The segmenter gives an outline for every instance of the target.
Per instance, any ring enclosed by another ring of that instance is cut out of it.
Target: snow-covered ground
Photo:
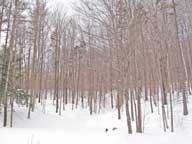
[[[192,128],[192,107],[189,103],[190,116],[182,117],[181,104],[177,104],[174,109],[175,121],[175,126],[176,128],[174,133],[168,132],[164,133],[161,122],[159,120],[162,115],[158,115],[157,108],[155,114],[150,114],[145,106],[143,106],[143,113],[145,110],[145,116],[144,120],[145,126],[145,134],[136,134],[135,130],[133,135],[128,135],[127,130],[125,113],[122,113],[122,120],[117,120],[117,112],[113,110],[106,112],[102,112],[99,114],[89,115],[88,109],[77,109],[72,111],[70,105],[67,106],[65,111],[63,111],[61,116],[55,113],[55,107],[48,101],[45,115],[42,111],[42,106],[38,104],[36,111],[32,115],[31,119],[26,119],[27,113],[27,109],[24,107],[15,107],[14,118],[14,128],[4,128],[0,127],[0,144],[66,144],[109,144],[139,144],[143,143],[150,144],[191,144]],[[0,121],[2,126],[2,114],[0,114]],[[106,134],[105,130],[107,127],[109,130]],[[115,127],[118,129],[114,131],[111,130]],[[133,129],[135,128],[135,124],[133,124]]]

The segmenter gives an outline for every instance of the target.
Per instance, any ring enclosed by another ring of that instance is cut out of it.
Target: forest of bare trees
[[[58,6],[52,7],[48,6],[48,1],[44,0],[0,0],[0,106],[1,112],[0,117],[3,117],[3,126],[13,126],[14,116],[14,105],[19,104],[27,107],[28,118],[32,117],[37,103],[43,103],[47,99],[52,99],[55,106],[55,112],[61,115],[63,110],[65,110],[65,105],[71,103],[73,110],[79,106],[83,108],[89,108],[90,114],[98,113],[103,109],[110,107],[117,110],[117,118],[121,119],[123,110],[125,110],[127,119],[128,133],[133,133],[133,127],[136,127],[136,132],[140,133],[144,132],[143,112],[142,105],[144,102],[148,106],[153,114],[154,108],[158,107],[162,118],[163,130],[167,130],[174,131],[174,107],[175,101],[182,101],[182,107],[183,115],[188,115],[188,99],[192,91],[192,0],[80,0],[80,2],[73,5],[73,14],[71,15]]]

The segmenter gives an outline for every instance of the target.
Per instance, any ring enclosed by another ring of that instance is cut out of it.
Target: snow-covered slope
[[[192,128],[192,106],[189,105],[190,112],[190,116],[182,116],[181,105],[178,103],[174,110],[175,120],[175,126],[176,128],[174,133],[169,132],[165,133],[163,131],[162,125],[159,119],[162,116],[157,113],[157,108],[155,114],[150,114],[148,108],[143,105],[143,111],[145,114],[144,122],[145,124],[145,134],[136,134],[128,135],[127,130],[125,113],[122,113],[122,120],[117,120],[117,112],[113,110],[106,112],[102,112],[99,114],[89,115],[88,109],[81,109],[71,110],[71,105],[67,106],[65,111],[63,111],[61,116],[55,114],[55,110],[50,101],[47,102],[47,106],[45,114],[42,111],[42,106],[38,104],[36,111],[32,115],[31,119],[26,119],[27,113],[27,109],[24,107],[16,107],[14,114],[14,128],[0,128],[0,144],[65,144],[63,143],[70,144],[128,144],[126,143],[135,144],[155,144],[182,144],[180,143],[191,144]],[[2,114],[0,114],[0,121],[2,121]],[[104,132],[107,127],[109,130],[108,132]],[[117,128],[115,131],[111,130],[115,127]],[[135,125],[133,122],[133,129]]]

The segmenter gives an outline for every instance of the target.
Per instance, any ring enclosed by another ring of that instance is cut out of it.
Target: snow
[[[53,106],[51,101],[47,101],[46,113],[42,113],[43,109],[39,103],[34,113],[31,114],[31,119],[27,119],[27,108],[20,106],[20,107],[15,105],[14,120],[14,128],[0,128],[0,144],[65,144],[63,143],[72,144],[115,144],[128,144],[126,143],[135,144],[155,144],[182,144],[180,143],[191,144],[192,128],[192,107],[189,103],[189,109],[191,113],[187,116],[182,116],[182,106],[180,103],[176,103],[174,107],[175,123],[175,133],[168,132],[163,132],[162,124],[160,120],[162,116],[158,112],[158,108],[155,108],[155,112],[153,114],[149,113],[148,104],[143,105],[143,112],[145,112],[145,116],[144,120],[145,126],[145,134],[139,134],[135,133],[135,124],[133,123],[134,134],[128,136],[127,130],[125,112],[122,113],[122,119],[120,120],[117,119],[117,111],[113,110],[102,111],[98,114],[89,115],[88,109],[83,109],[79,108],[72,111],[71,109],[71,105],[66,105],[66,110],[62,112],[61,116],[55,113],[55,107]],[[2,125],[2,114],[0,114],[0,121]],[[117,127],[117,130],[113,131],[112,128]],[[107,127],[109,130],[108,132],[104,132]]]

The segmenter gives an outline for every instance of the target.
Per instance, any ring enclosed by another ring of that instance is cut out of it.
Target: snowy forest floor
[[[55,114],[55,107],[53,106],[51,101],[48,101],[46,105],[46,110],[45,115],[42,111],[42,107],[40,104],[36,106],[35,112],[31,114],[31,119],[27,119],[27,108],[20,106],[21,107],[15,106],[14,119],[14,128],[2,128],[0,125],[0,144],[65,144],[63,143],[70,144],[128,144],[139,144],[143,143],[152,144],[182,144],[180,143],[191,144],[192,128],[192,101],[189,102],[189,116],[182,116],[182,107],[181,102],[175,102],[174,107],[174,120],[175,130],[174,134],[169,131],[163,133],[163,128],[161,118],[161,114],[158,114],[158,108],[155,108],[155,112],[152,114],[150,113],[149,104],[143,104],[142,110],[145,114],[144,121],[144,134],[139,134],[135,133],[135,124],[133,123],[134,134],[128,135],[127,129],[125,112],[122,112],[122,119],[120,120],[117,119],[117,111],[113,110],[109,110],[103,111],[98,114],[90,115],[88,109],[83,109],[79,108],[72,111],[71,109],[71,105],[67,105],[65,111],[62,111],[62,115]],[[1,125],[2,125],[2,112],[0,118]],[[105,130],[107,127],[109,130],[106,134]],[[114,131],[111,130],[115,127],[118,129]]]

